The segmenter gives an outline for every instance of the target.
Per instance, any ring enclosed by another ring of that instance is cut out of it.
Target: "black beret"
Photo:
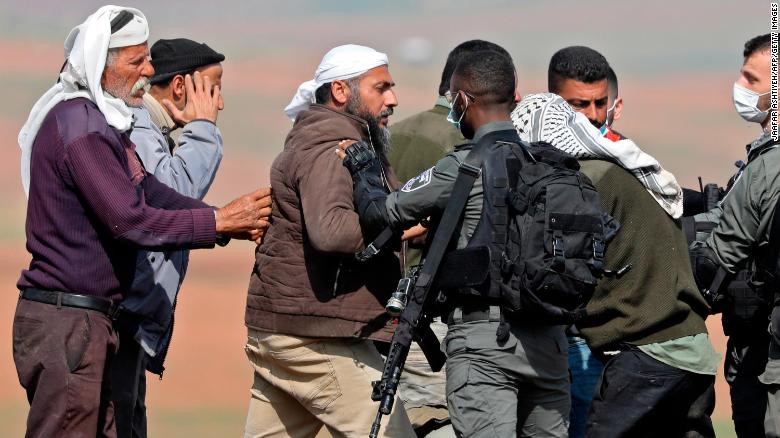
[[[224,55],[213,50],[208,45],[183,38],[176,39],[160,39],[151,48],[151,62],[155,70],[155,74],[151,79],[151,84],[155,84],[167,82],[177,74],[186,74],[198,68],[224,61]]]

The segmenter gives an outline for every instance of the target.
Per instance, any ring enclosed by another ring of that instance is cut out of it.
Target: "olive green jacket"
[[[431,167],[448,152],[452,151],[454,146],[466,142],[460,133],[446,118],[450,108],[437,103],[433,108],[419,113],[390,126],[392,147],[388,156],[390,162],[400,181],[405,182]]]
[[[595,160],[581,160],[581,171],[592,180],[600,195],[602,207],[621,224],[621,228],[607,247],[605,265],[609,269],[616,269],[631,264],[633,269],[620,278],[602,277],[586,309],[587,317],[576,325],[593,349],[610,349],[622,344],[642,345],[662,342],[707,332],[704,319],[708,313],[707,305],[696,287],[690,265],[686,240],[679,221],[669,216],[630,172],[609,161]]]
[[[428,110],[418,113],[390,126],[392,147],[389,153],[388,158],[400,181],[405,182],[419,175],[424,171],[434,166],[440,159],[453,150],[454,146],[466,142],[458,130],[446,119],[449,109],[444,98],[440,97],[435,106]],[[419,263],[421,256],[421,251],[407,246],[404,269]],[[422,243],[420,238],[410,244],[419,247]]]

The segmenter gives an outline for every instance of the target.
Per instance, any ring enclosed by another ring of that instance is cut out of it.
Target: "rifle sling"
[[[424,262],[405,310],[400,317],[398,327],[394,335],[394,340],[408,345],[412,342],[413,332],[426,329],[417,326],[423,315],[423,309],[445,253],[449,245],[456,228],[459,223],[469,195],[476,179],[480,174],[480,169],[490,147],[497,137],[491,133],[483,137],[471,150],[461,165],[450,197],[439,224],[433,236],[431,245]],[[431,347],[430,336],[426,341],[420,345],[426,356],[432,356],[433,352],[425,352]],[[419,339],[426,334],[418,332],[415,336]],[[429,359],[429,364],[433,367],[438,365]]]
[[[458,174],[451,195],[432,240],[430,248],[426,256],[416,287],[424,287],[435,278],[444,255],[448,247],[457,226],[460,222],[469,195],[477,178],[480,174],[481,167],[491,145],[498,139],[505,138],[504,131],[493,132],[482,137],[478,143],[474,145],[459,168]]]

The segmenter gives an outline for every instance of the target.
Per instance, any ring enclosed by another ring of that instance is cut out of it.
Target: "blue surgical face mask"
[[[469,104],[467,99],[466,102],[466,106],[458,119],[459,120],[455,120],[454,110],[457,101],[461,93],[458,93],[451,103],[451,107],[446,119],[449,123],[450,121],[456,129],[460,130],[460,124],[465,114]]]

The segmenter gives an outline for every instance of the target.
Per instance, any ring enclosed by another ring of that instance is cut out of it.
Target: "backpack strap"
[[[681,223],[682,229],[686,237],[686,241],[689,247],[696,239],[696,224],[694,216],[685,216],[681,218]]]
[[[580,165],[578,161],[574,156],[560,150],[549,143],[545,142],[532,142],[528,147],[530,154],[535,157],[537,161],[541,161],[546,163],[555,167],[571,169],[572,170],[580,170]]]

